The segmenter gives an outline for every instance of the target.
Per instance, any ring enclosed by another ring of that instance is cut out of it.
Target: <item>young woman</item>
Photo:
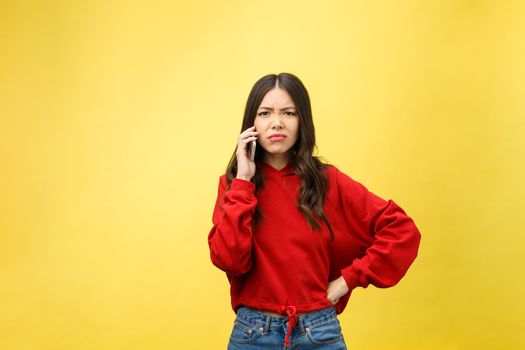
[[[313,153],[315,146],[315,134],[308,92],[298,77],[292,74],[266,75],[257,81],[249,94],[237,146],[224,174],[219,179],[218,194],[212,218],[213,226],[208,235],[211,260],[214,265],[225,272],[231,285],[231,304],[236,316],[227,349],[347,349],[337,316],[345,309],[352,290],[357,287],[365,288],[370,284],[382,288],[393,286],[402,278],[417,255],[420,241],[420,233],[414,222],[394,201],[382,199],[334,166],[320,161]],[[250,154],[250,141],[257,141],[255,154]]]

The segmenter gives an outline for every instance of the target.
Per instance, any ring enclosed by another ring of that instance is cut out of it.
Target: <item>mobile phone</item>
[[[255,141],[251,141],[249,146],[249,156],[252,161],[254,161],[255,154],[256,150],[256,141],[254,140]]]

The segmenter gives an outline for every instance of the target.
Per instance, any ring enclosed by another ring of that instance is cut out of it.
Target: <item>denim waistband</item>
[[[257,328],[263,328],[265,334],[270,330],[279,330],[283,328],[283,326],[288,326],[288,317],[284,316],[281,317],[277,316],[269,315],[252,308],[244,306],[240,306],[237,310],[237,318],[244,321]],[[324,309],[319,310],[297,315],[297,326],[301,333],[305,333],[305,328],[323,323],[337,316],[335,309],[335,306],[331,306]]]

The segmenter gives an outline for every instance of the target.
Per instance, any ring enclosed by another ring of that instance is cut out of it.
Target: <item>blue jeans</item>
[[[289,341],[290,347],[285,347],[284,340],[288,330],[288,320],[286,316],[279,317],[265,314],[251,308],[243,306],[238,308],[227,350],[285,349],[290,350],[343,350],[347,349],[334,306],[297,316],[297,323],[293,329]]]

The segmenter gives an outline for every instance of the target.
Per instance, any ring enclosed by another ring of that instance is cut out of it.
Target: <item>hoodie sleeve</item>
[[[341,171],[337,170],[336,177],[340,194],[341,205],[348,228],[362,240],[369,242],[363,256],[354,259],[350,265],[341,269],[341,273],[349,288],[349,292],[359,286],[365,288],[370,284],[380,288],[385,288],[393,286],[399,282],[417,256],[421,235],[413,220],[392,200],[385,200],[372,193],[360,183],[352,179]]]
[[[208,235],[208,241],[211,260],[214,265],[228,274],[233,276],[240,275],[250,270],[252,262],[252,232],[251,223],[252,217],[255,211],[257,200],[254,194],[256,186],[252,182],[236,178],[232,179],[231,186],[227,189],[226,177],[224,175],[219,178],[219,184],[218,193],[212,217],[213,226]]]

